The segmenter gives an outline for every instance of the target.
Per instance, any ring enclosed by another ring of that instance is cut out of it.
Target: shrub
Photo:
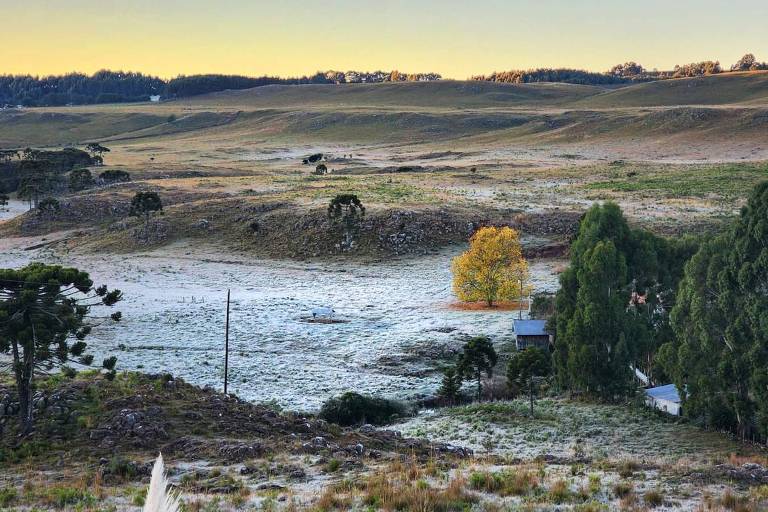
[[[503,482],[500,474],[487,472],[472,472],[469,477],[469,485],[471,489],[494,493],[499,491],[503,487]]]
[[[565,480],[558,480],[553,483],[549,490],[549,496],[552,502],[559,504],[563,503],[569,500],[570,496],[570,490],[568,484]]]
[[[318,416],[324,420],[344,426],[348,426],[366,423],[377,424],[386,424],[395,418],[405,416],[407,412],[405,406],[398,402],[376,397],[364,396],[354,392],[347,392],[340,396],[329,399],[323,405]]]
[[[60,204],[58,200],[52,197],[47,197],[39,202],[37,206],[39,213],[43,215],[52,215],[60,210]]]
[[[107,170],[99,174],[99,181],[105,184],[109,184],[127,182],[131,180],[130,175],[128,172],[120,170]]]
[[[653,508],[657,507],[662,505],[664,501],[664,497],[662,493],[658,490],[648,490],[644,495],[644,500],[646,505]]]
[[[624,498],[628,496],[633,490],[633,485],[628,482],[619,482],[614,485],[613,490],[616,497],[620,498]]]
[[[471,489],[498,494],[502,496],[523,496],[538,488],[538,480],[534,474],[528,471],[506,471],[502,472],[474,472],[470,474],[469,485]]]
[[[0,489],[0,507],[3,508],[8,507],[17,497],[17,492],[15,488],[11,487],[8,487]]]
[[[87,506],[92,504],[95,502],[95,498],[89,493],[80,489],[68,487],[53,487],[47,491],[47,499],[48,503],[58,508],[64,508],[73,505],[77,505],[81,504]]]

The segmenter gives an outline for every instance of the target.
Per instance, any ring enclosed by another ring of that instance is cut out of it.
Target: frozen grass
[[[584,455],[600,459],[610,458],[622,463],[621,471],[629,477],[637,468],[637,463],[620,459],[676,460],[680,459],[701,460],[727,456],[740,450],[739,445],[718,434],[703,431],[691,425],[663,417],[651,411],[620,406],[574,402],[556,399],[544,399],[536,402],[534,418],[528,415],[528,402],[524,400],[471,405],[428,412],[396,426],[406,434],[470,446],[481,452],[485,451],[483,441],[489,438],[493,441],[494,453],[517,457],[530,458],[549,454],[564,457]]]

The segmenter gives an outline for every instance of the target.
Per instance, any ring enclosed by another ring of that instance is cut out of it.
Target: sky
[[[407,72],[437,72],[448,78],[462,79],[494,71],[540,67],[570,67],[600,71],[631,59],[650,69],[670,69],[676,64],[712,59],[728,67],[747,51],[768,62],[768,0],[409,0],[0,0],[4,20],[0,35],[0,74],[48,75],[76,71],[90,73],[102,69],[139,71],[168,78],[181,74],[214,73],[293,76],[310,74],[320,70],[399,70]]]

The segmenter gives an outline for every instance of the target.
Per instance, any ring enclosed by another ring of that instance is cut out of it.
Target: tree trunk
[[[481,381],[481,375],[478,371],[476,378],[477,376],[477,397],[478,403],[481,399],[482,388]]]
[[[23,434],[27,434],[31,432],[33,428],[33,405],[32,403],[33,395],[34,351],[28,347],[24,347],[23,354],[20,354],[18,345],[14,342],[13,346],[14,366],[14,370],[20,407],[19,414],[20,427]]]

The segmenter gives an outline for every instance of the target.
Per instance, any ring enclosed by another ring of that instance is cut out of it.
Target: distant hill
[[[212,108],[293,108],[322,107],[346,108],[387,107],[450,108],[475,108],[516,107],[550,105],[562,105],[602,93],[605,89],[594,86],[550,83],[532,84],[512,84],[465,81],[440,81],[369,84],[278,86],[268,86],[238,91],[228,91],[182,100],[176,103]]]
[[[768,71],[755,71],[753,72],[738,72],[689,78],[642,83],[592,96],[576,103],[580,107],[606,108],[615,107],[645,107],[660,106],[768,103]]]

